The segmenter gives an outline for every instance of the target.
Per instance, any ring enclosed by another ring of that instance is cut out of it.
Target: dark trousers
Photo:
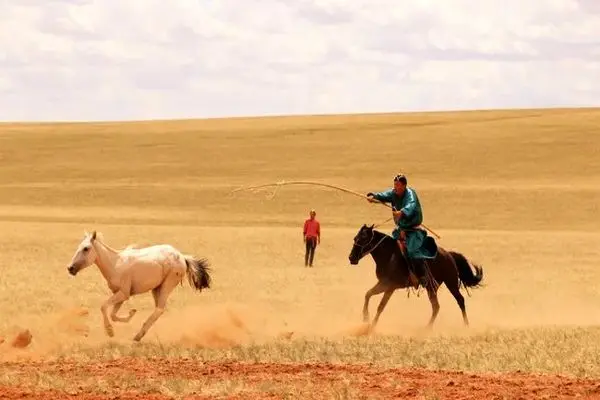
[[[305,266],[312,266],[317,243],[317,238],[309,237],[310,238],[306,238],[305,249]]]

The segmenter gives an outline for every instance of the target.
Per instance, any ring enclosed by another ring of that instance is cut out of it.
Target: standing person
[[[320,224],[316,217],[316,212],[313,208],[310,211],[309,217],[304,223],[303,231],[303,235],[305,246],[305,267],[308,266],[312,267],[313,265],[314,254],[316,249],[317,244],[320,244]]]
[[[412,188],[407,186],[407,178],[402,174],[397,174],[393,181],[394,187],[385,191],[376,193],[369,192],[367,195],[369,202],[375,202],[375,200],[392,204],[393,210],[393,214],[396,226],[392,233],[392,237],[396,240],[402,253],[406,255],[415,270],[414,271],[423,287],[426,287],[427,279],[424,263],[424,256],[420,252],[426,236],[426,232],[419,226],[423,220],[423,211],[418,197],[416,191]]]

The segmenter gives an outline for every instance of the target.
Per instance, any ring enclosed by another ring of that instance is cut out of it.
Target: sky
[[[0,0],[0,121],[80,121],[160,119],[303,114],[362,113],[505,108],[576,107],[600,106],[600,0],[262,0]]]

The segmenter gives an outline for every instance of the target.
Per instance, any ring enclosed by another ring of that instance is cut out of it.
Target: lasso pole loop
[[[276,186],[276,191],[280,186],[289,185],[310,185],[321,186],[339,190],[363,198],[367,200],[368,196],[352,190],[336,185],[319,182],[309,181],[281,181],[277,182],[253,186],[242,187],[235,189],[230,193],[234,193],[243,190],[254,190],[267,187]],[[429,228],[425,224],[421,224],[423,227],[437,238],[440,239],[441,237],[436,233]],[[392,206],[378,200],[374,199],[373,201],[377,203],[387,207],[393,210]],[[392,219],[391,217],[383,223],[385,223]]]

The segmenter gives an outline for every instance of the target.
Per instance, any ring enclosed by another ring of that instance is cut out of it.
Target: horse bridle
[[[359,255],[359,259],[360,259],[371,253],[373,251],[384,241],[386,237],[384,234],[382,237],[371,249],[365,252],[363,252],[364,248],[368,246],[372,243],[375,238],[375,232],[371,230],[372,234],[372,235],[369,241],[369,242],[364,245],[361,245],[357,243],[356,238],[354,241],[354,245],[360,248],[361,250],[361,254]]]

